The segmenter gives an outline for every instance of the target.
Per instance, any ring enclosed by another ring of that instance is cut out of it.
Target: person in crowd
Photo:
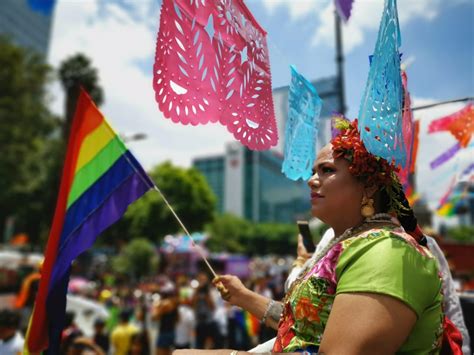
[[[334,237],[317,253],[306,260],[282,302],[272,300],[249,290],[235,276],[225,275],[214,279],[215,284],[222,283],[228,291],[222,294],[226,300],[251,312],[265,324],[278,330],[272,352],[292,352],[305,351],[313,353],[342,354],[429,353],[439,353],[445,343],[460,351],[459,334],[444,316],[443,309],[442,283],[435,258],[426,246],[426,241],[406,200],[393,163],[368,153],[361,139],[356,120],[351,123],[342,120],[337,123],[340,133],[320,151],[313,168],[313,174],[308,183],[311,190],[311,214],[330,226],[334,231]],[[443,344],[443,335],[448,341]]]
[[[94,343],[100,347],[106,353],[108,353],[110,344],[109,337],[105,330],[105,323],[104,319],[100,318],[97,318],[94,323],[94,330],[93,339]]]
[[[171,353],[175,340],[175,328],[178,318],[178,301],[175,286],[169,281],[160,288],[160,293],[161,299],[154,307],[152,311],[152,319],[159,322],[158,335],[156,343],[156,355],[167,355]]]
[[[130,319],[132,314],[132,310],[127,309],[120,311],[119,318],[119,323],[112,332],[110,336],[110,344],[112,348],[112,353],[116,355],[128,355],[131,345],[131,339],[134,334],[138,333],[139,329],[134,325],[130,324]]]
[[[61,334],[61,341],[60,345],[61,353],[66,353],[75,339],[79,337],[83,336],[83,332],[80,329],[75,322],[75,313],[71,311],[66,311],[65,317],[65,321],[63,330]]]
[[[216,306],[211,293],[211,287],[208,275],[204,271],[197,274],[197,279],[199,283],[197,288],[193,296],[193,301],[192,301],[195,313],[196,321],[196,348],[201,349],[208,349],[214,347],[214,336],[216,332],[216,324],[214,318],[214,314]]]
[[[18,312],[12,310],[6,309],[2,309],[0,312],[0,354],[5,355],[18,355],[22,354],[23,350],[24,342],[24,338],[19,329],[20,323],[20,317]]]
[[[150,355],[150,347],[149,340],[148,331],[144,330],[142,330],[132,336],[130,349],[128,355]]]
[[[176,336],[175,339],[175,349],[185,349],[190,348],[193,343],[194,334],[194,330],[196,325],[196,320],[193,309],[191,306],[191,296],[186,293],[180,293],[180,299],[178,309],[178,320],[176,324],[175,331]]]
[[[92,355],[104,355],[107,353],[91,339],[83,336],[75,335],[71,340],[71,341],[67,346],[66,350],[61,354],[70,355],[85,355],[83,354]]]

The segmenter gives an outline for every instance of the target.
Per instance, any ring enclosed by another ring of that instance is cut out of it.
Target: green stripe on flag
[[[116,137],[108,143],[93,159],[84,166],[75,174],[74,179],[68,198],[67,209],[113,165],[123,153],[124,153],[128,150],[118,136]]]

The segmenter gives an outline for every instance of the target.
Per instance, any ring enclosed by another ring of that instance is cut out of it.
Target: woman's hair
[[[400,188],[397,189],[398,193],[397,192],[396,198],[398,203],[403,206],[403,210],[397,212],[397,217],[405,231],[409,234],[416,239],[419,244],[426,246],[427,242],[426,238],[418,224],[417,219],[412,208],[411,208],[400,183],[396,181],[396,183],[400,184]],[[381,207],[381,212],[389,212],[390,202],[390,198],[385,188],[379,191],[379,204]]]
[[[420,244],[426,245],[426,240],[418,224],[412,208],[410,206],[397,176],[398,169],[393,162],[389,162],[368,152],[361,138],[358,129],[357,119],[352,122],[340,118],[336,118],[335,126],[341,132],[332,139],[333,153],[335,158],[342,158],[346,160],[350,163],[349,172],[360,181],[361,181],[367,186],[378,186],[377,203],[379,212],[395,213],[406,232],[413,236]]]

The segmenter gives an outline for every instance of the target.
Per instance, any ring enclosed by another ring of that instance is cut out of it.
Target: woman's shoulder
[[[380,244],[386,244],[388,248],[396,253],[398,249],[393,247],[397,246],[403,250],[402,252],[406,253],[405,248],[409,250],[408,252],[413,252],[426,259],[435,259],[433,253],[426,247],[419,244],[410,234],[406,233],[402,227],[392,226],[385,226],[370,229],[360,233],[342,242],[344,251],[352,249],[361,248],[365,249]]]
[[[429,249],[420,245],[409,235],[400,228],[389,228],[373,229],[362,233],[343,242],[342,251],[339,258],[336,272],[338,283],[337,293],[358,292],[372,292],[390,295],[403,301],[408,304],[420,315],[425,307],[432,304],[435,299],[438,303],[441,287],[441,280],[437,263]]]

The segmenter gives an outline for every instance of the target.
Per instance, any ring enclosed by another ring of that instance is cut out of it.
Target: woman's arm
[[[386,295],[370,293],[344,293],[336,296],[323,336],[320,347],[320,352],[330,355],[335,354],[343,354],[347,355],[356,354],[394,354],[404,342],[410,333],[417,319],[415,312],[404,303],[395,298]]]
[[[230,303],[240,307],[251,313],[258,318],[262,319],[271,301],[272,300],[248,289],[241,282],[236,276],[228,275],[222,275],[224,276],[219,276],[213,280],[214,285],[221,282],[229,292],[229,296],[225,299]],[[274,329],[278,328],[279,319],[276,319],[279,315],[273,317],[267,313],[265,324]]]

